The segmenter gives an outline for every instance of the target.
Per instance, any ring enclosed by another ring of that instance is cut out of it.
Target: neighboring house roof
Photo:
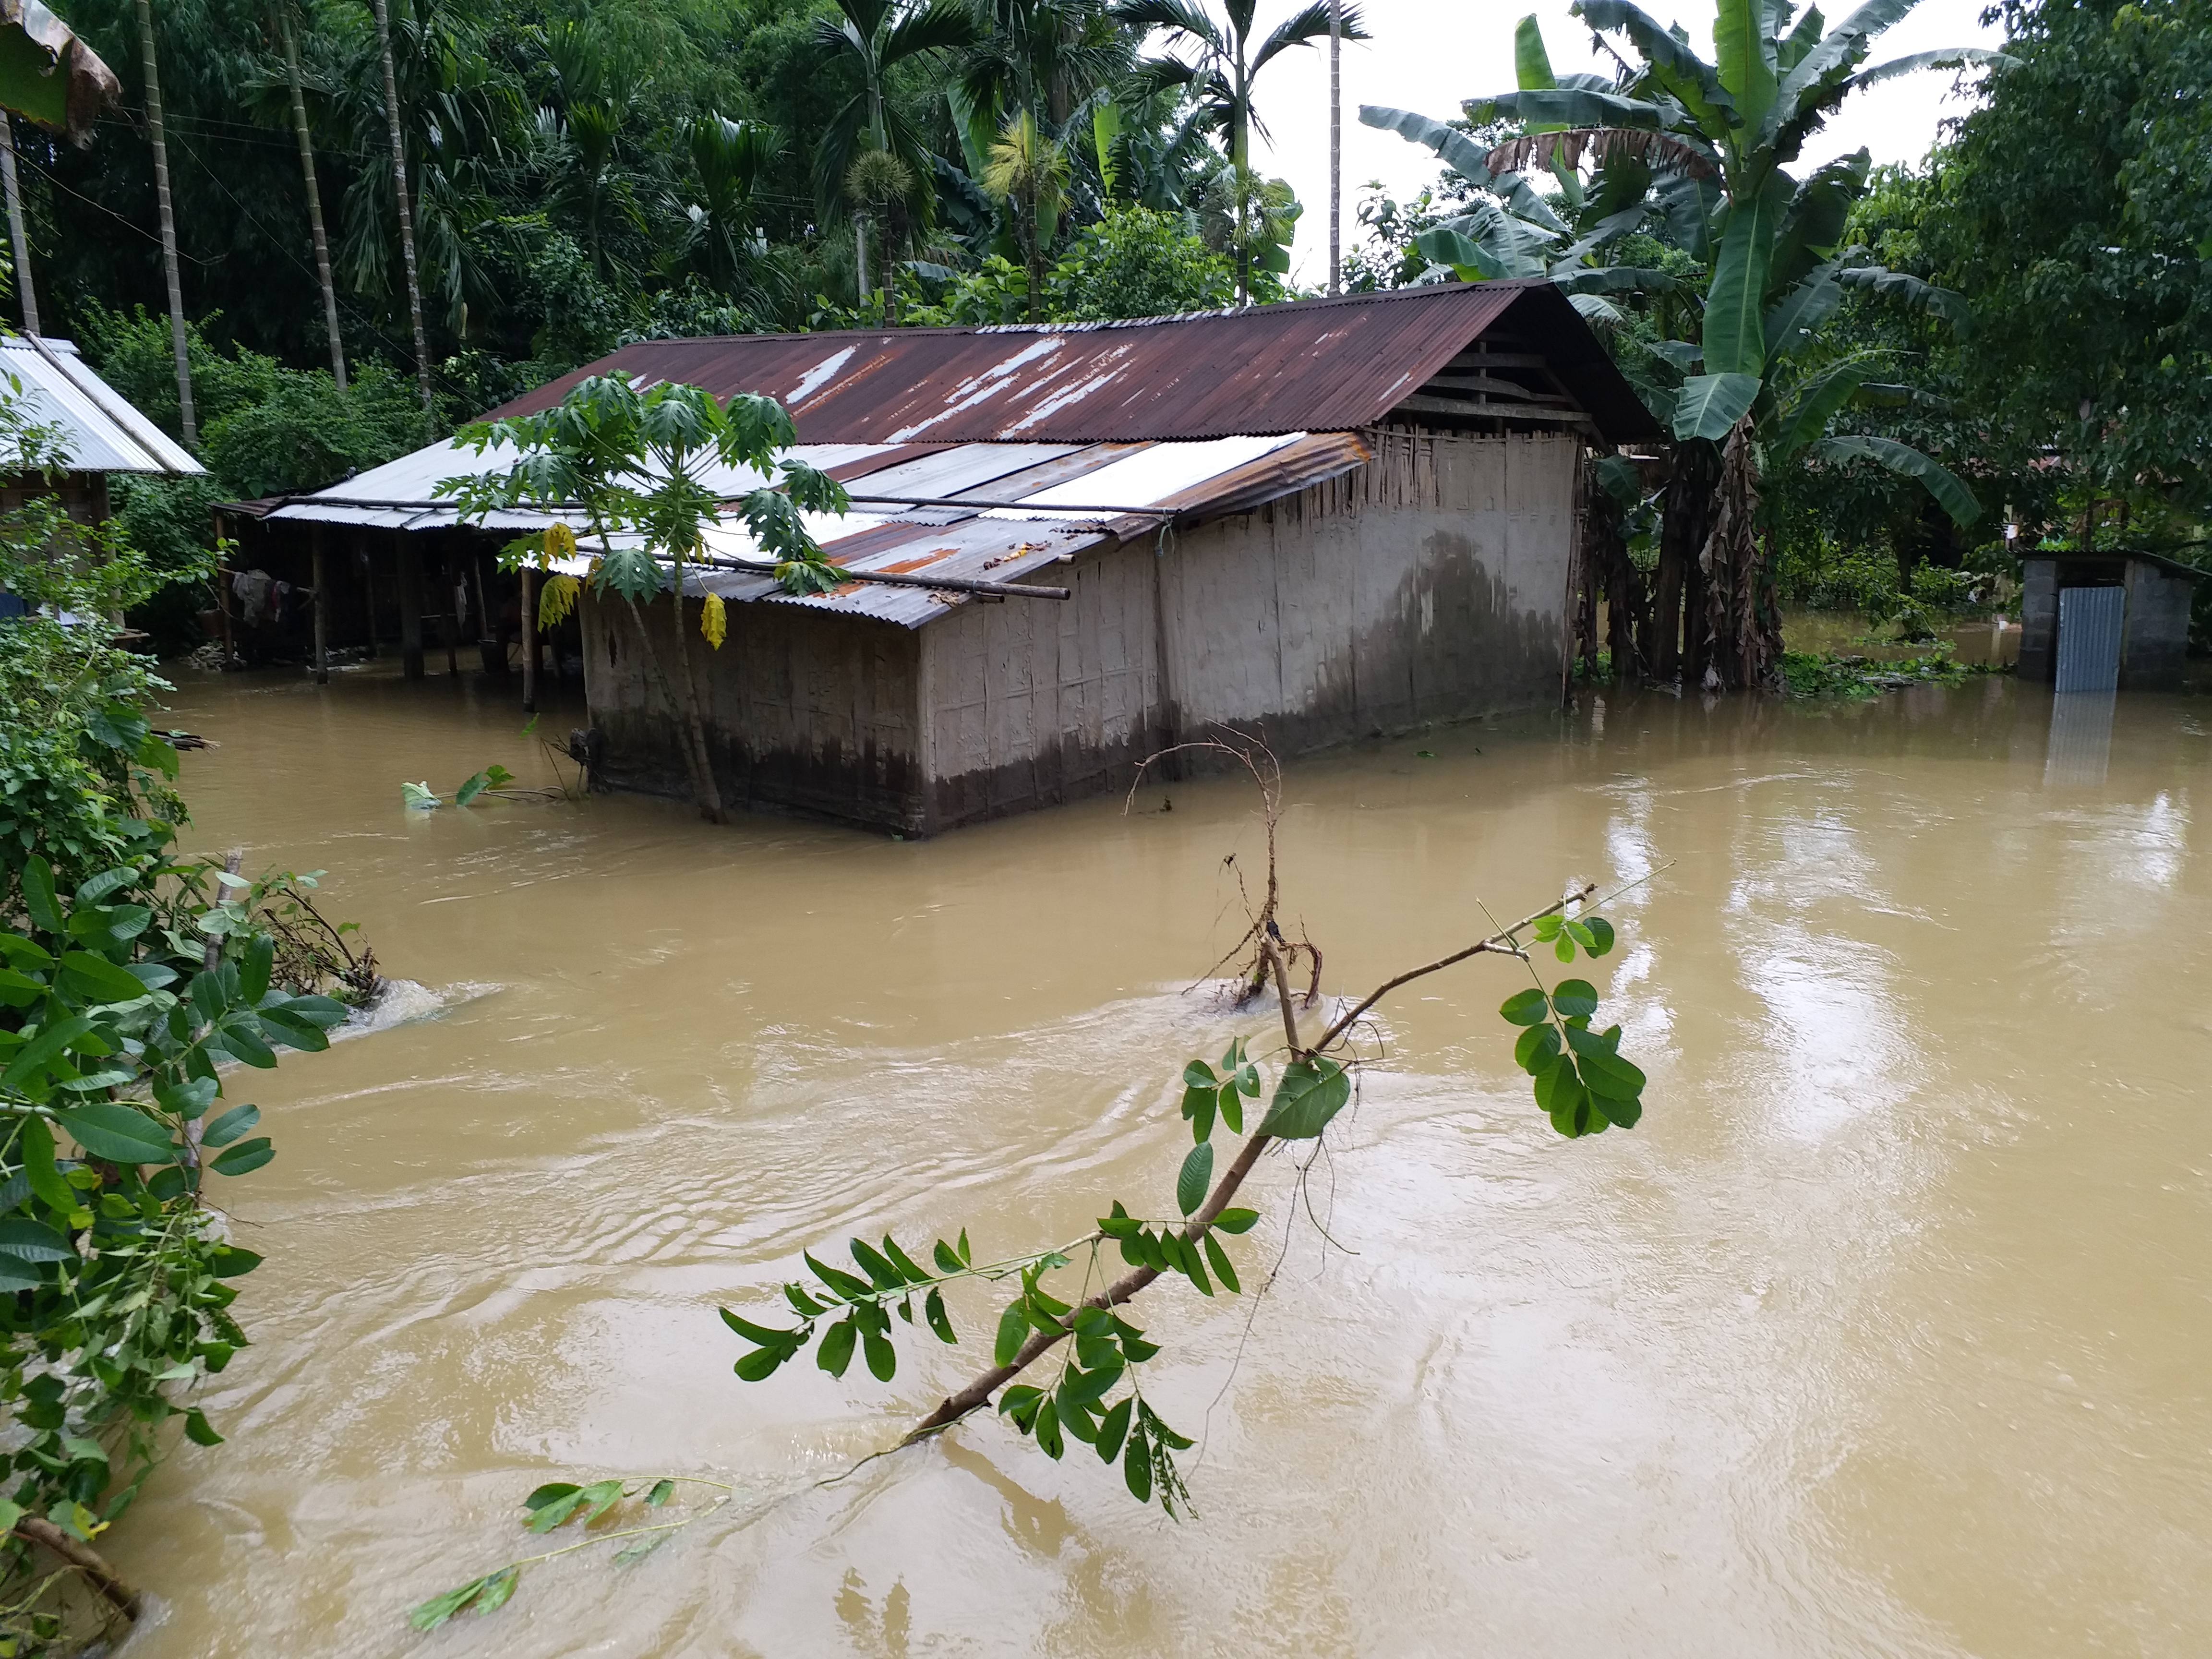
[[[180,476],[202,474],[204,469],[183,448],[95,374],[69,341],[18,336],[0,336],[0,373],[18,385],[30,418],[61,428],[65,471],[75,472],[127,472]]]
[[[1248,508],[1354,470],[1370,458],[1356,434],[1291,433],[1158,444],[800,445],[787,455],[836,476],[854,499],[846,516],[807,514],[807,526],[833,562],[858,572],[1016,583],[1093,544]],[[231,509],[268,520],[427,531],[458,523],[453,508],[434,505],[440,482],[498,464],[446,442],[427,447],[308,496],[237,504]],[[921,626],[957,599],[927,588],[864,583],[805,599],[785,594],[768,576],[720,570],[695,577],[691,589]],[[709,534],[709,556],[756,561],[762,556],[734,515]],[[767,481],[750,470],[718,469],[703,481],[726,499],[738,498]],[[485,520],[486,528],[513,532],[544,529],[554,514],[501,511]],[[560,515],[582,532],[579,514]]]
[[[763,392],[786,404],[805,443],[1148,441],[1362,428],[1382,422],[1414,397],[1425,414],[1439,410],[1423,393],[1469,349],[1489,340],[1535,358],[1609,442],[1656,439],[1661,429],[1571,303],[1551,282],[1449,283],[1165,319],[968,329],[898,329],[655,341],[633,344],[491,411],[494,417],[546,409],[586,376],[621,370],[644,382],[689,380],[720,396]],[[1499,373],[1457,376],[1514,398],[1518,363]],[[1540,407],[1491,404],[1471,412],[1545,419]]]

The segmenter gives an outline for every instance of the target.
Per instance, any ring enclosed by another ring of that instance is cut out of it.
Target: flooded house
[[[1571,597],[1585,452],[1658,438],[1659,428],[1566,297],[1545,282],[1455,284],[1128,323],[816,333],[639,343],[492,413],[547,408],[586,375],[610,372],[775,397],[793,413],[805,459],[845,484],[852,511],[812,525],[827,555],[856,578],[829,595],[791,597],[763,574],[729,568],[694,574],[687,589],[728,601],[728,640],[700,670],[710,754],[726,801],[920,835],[1126,786],[1146,754],[1228,726],[1261,734],[1283,755],[1559,699],[1570,661]],[[585,598],[575,617],[599,775],[615,787],[678,794],[687,789],[673,715],[649,672],[626,606]],[[265,513],[270,529],[294,521],[397,539],[465,535],[436,485],[480,464],[441,444]],[[735,521],[710,538],[709,555],[758,557]],[[547,520],[501,514],[500,536]],[[732,499],[760,482],[750,472],[728,481]]]

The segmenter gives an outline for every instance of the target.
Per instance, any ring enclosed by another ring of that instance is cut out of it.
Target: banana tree
[[[518,507],[581,515],[593,559],[584,583],[629,606],[659,690],[677,715],[678,740],[702,815],[720,823],[724,810],[708,745],[684,596],[685,567],[702,557],[708,532],[723,514],[729,469],[750,470],[764,481],[735,502],[736,511],[788,592],[827,592],[846,579],[807,532],[803,512],[843,513],[848,495],[825,472],[785,458],[779,483],[769,484],[772,465],[798,441],[790,416],[773,398],[742,393],[721,403],[696,385],[662,381],[642,392],[620,373],[586,379],[550,410],[464,427],[454,444],[481,456],[499,450],[505,465],[441,481],[437,494],[455,498],[464,520]],[[574,532],[562,518],[543,537],[511,543],[501,557],[511,568],[578,550]],[[665,586],[672,592],[672,673],[643,611]],[[698,633],[716,650],[726,637],[724,601],[710,592],[698,608]],[[580,589],[576,577],[556,574],[547,582],[544,610],[564,615]]]
[[[2002,55],[1966,47],[1923,52],[1864,68],[1874,39],[1911,11],[1917,0],[1870,0],[1830,31],[1815,4],[1799,11],[1785,0],[1717,0],[1714,64],[1627,0],[1577,0],[1571,10],[1609,44],[1622,68],[1618,76],[1553,76],[1532,19],[1522,26],[1516,91],[1466,103],[1471,124],[1518,121],[1522,135],[1485,153],[1462,136],[1402,111],[1362,109],[1363,120],[1425,143],[1490,194],[1465,248],[1437,239],[1436,253],[1468,255],[1467,275],[1546,274],[1596,299],[1607,289],[1656,291],[1634,269],[1592,263],[1603,246],[1656,218],[1663,236],[1709,267],[1695,341],[1667,342],[1658,356],[1680,374],[1665,411],[1679,447],[1655,605],[1654,671],[1666,678],[1682,666],[1677,639],[1686,597],[1691,673],[1723,686],[1766,684],[1775,669],[1780,640],[1759,531],[1757,481],[1762,467],[1868,460],[1918,479],[1960,524],[1978,514],[1971,490],[1936,461],[1899,443],[1829,436],[1829,423],[1868,383],[1865,372],[1804,376],[1800,363],[1816,333],[1854,289],[1907,301],[1963,322],[1959,297],[1866,263],[1864,253],[1841,246],[1848,210],[1866,187],[1864,152],[1797,179],[1784,167],[1850,92],[1917,70],[2009,64]],[[1597,160],[1601,213],[1578,235],[1523,176],[1534,167],[1549,170],[1570,205],[1581,186],[1565,183],[1586,155]]]

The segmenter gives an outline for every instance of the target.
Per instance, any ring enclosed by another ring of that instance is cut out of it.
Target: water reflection
[[[2118,693],[2112,690],[2053,693],[2045,778],[2045,787],[2094,787],[2104,784],[2107,776]]]

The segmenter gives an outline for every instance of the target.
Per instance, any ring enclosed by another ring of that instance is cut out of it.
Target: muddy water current
[[[2212,1648],[2212,1123],[2203,1087],[2212,1052],[2212,701],[2142,696],[2078,706],[2000,678],[1842,707],[1589,696],[1573,714],[1454,729],[1295,764],[1282,837],[1286,908],[1326,950],[1329,988],[1355,992],[1546,901],[1570,877],[1649,879],[1613,908],[1623,945],[1595,974],[1651,1078],[1641,1128],[1566,1143],[1534,1111],[1496,1010],[1518,969],[1479,958],[1384,1005],[1384,1062],[1306,1176],[1270,1158],[1251,1188],[1267,1219],[1235,1247],[1253,1298],[1150,1292],[1151,1397],[1202,1445],[1185,1460],[1199,1516],[1179,1526],[1137,1504],[1084,1448],[1057,1465],[993,1419],[815,1486],[880,1448],[987,1358],[996,1302],[956,1295],[957,1351],[907,1331],[894,1382],[799,1365],[748,1385],[716,1305],[763,1311],[805,1248],[970,1231],[980,1255],[1078,1237],[1113,1197],[1165,1214],[1187,1134],[1176,1113],[1182,1063],[1271,1024],[1188,991],[1239,929],[1237,878],[1263,854],[1247,787],[1186,781],[911,844],[765,817],[710,830],[674,804],[624,798],[404,811],[402,780],[450,789],[487,762],[555,781],[505,696],[368,672],[321,690],[276,675],[181,683],[174,720],[222,744],[187,758],[198,846],[328,874],[330,907],[362,921],[387,971],[418,984],[383,1026],[233,1085],[264,1109],[278,1160],[228,1188],[241,1240],[267,1256],[239,1305],[253,1339],[205,1396],[228,1444],[178,1448],[112,1545],[160,1601],[133,1655],[2197,1655]],[[736,1489],[726,1507],[630,1566],[607,1546],[531,1571],[505,1610],[416,1637],[409,1606],[533,1548],[515,1520],[531,1487],[569,1474],[696,1474]]]

